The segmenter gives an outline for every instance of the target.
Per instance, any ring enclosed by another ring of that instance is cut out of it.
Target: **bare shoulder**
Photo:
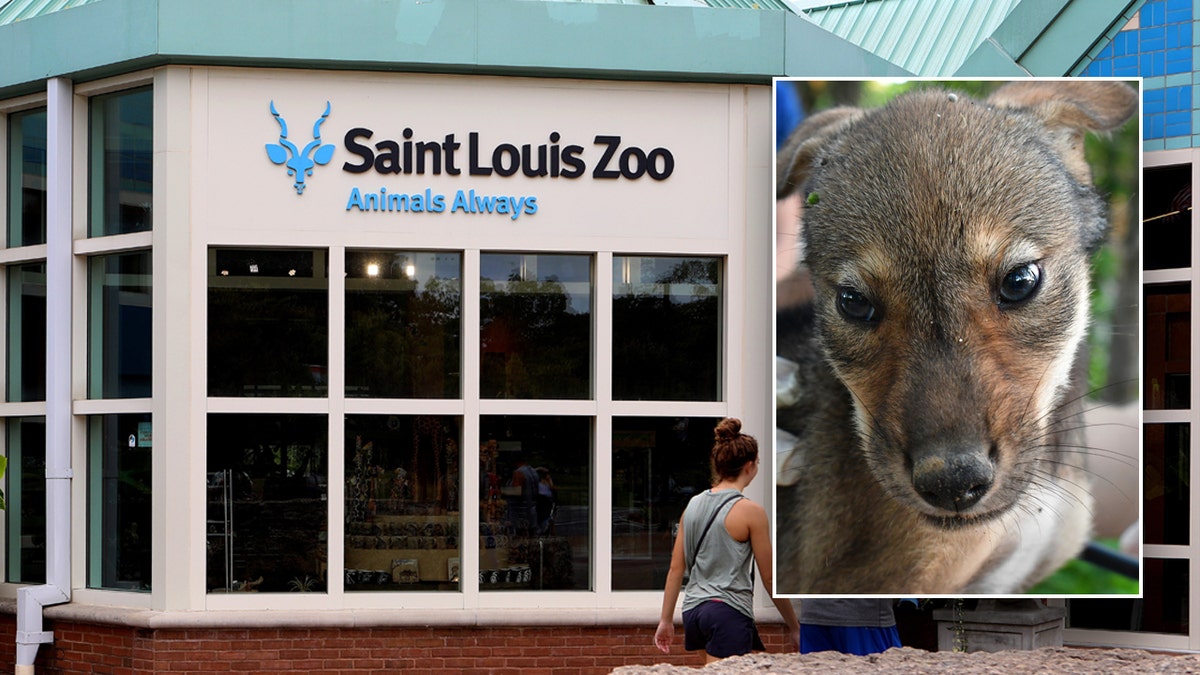
[[[744,498],[737,501],[731,509],[730,514],[744,519],[748,522],[766,519],[766,513],[764,507],[748,498]]]

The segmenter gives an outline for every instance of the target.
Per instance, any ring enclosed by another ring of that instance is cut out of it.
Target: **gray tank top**
[[[806,598],[800,602],[800,624],[845,627],[888,627],[896,625],[892,599],[856,598]]]
[[[749,541],[740,542],[730,536],[723,523],[736,499],[722,505],[737,490],[727,489],[719,492],[705,491],[692,498],[685,509],[683,520],[685,554],[695,551],[696,542],[709,519],[716,511],[716,516],[703,541],[701,549],[694,553],[693,563],[684,595],[682,610],[686,611],[708,600],[721,600],[753,619],[753,584],[750,572],[752,549]]]

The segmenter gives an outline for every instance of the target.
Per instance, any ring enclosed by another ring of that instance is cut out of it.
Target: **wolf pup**
[[[1025,590],[1081,551],[1090,533],[1090,498],[1078,440],[1071,440],[1076,401],[1073,371],[1088,324],[1089,261],[1107,233],[1106,207],[1092,187],[1083,149],[1084,134],[1117,128],[1137,110],[1137,94],[1123,82],[1072,80],[1011,82],[982,102],[941,89],[911,92],[876,110],[837,108],[810,117],[794,132],[777,158],[777,197],[799,190],[805,199],[801,219],[805,262],[815,291],[809,317],[779,350],[798,362],[795,404],[779,411],[780,426],[799,438],[784,467],[793,482],[778,485],[778,592],[789,594],[891,594],[1010,593]]]

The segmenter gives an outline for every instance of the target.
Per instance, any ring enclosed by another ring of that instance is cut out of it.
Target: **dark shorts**
[[[720,658],[746,654],[752,651],[765,651],[753,620],[729,605],[719,600],[709,600],[684,612],[682,617],[685,631],[685,650],[692,651],[703,649],[710,655]]]

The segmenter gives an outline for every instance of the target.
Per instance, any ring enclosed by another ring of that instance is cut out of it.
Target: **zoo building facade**
[[[3,410],[9,504],[5,542],[7,623],[15,666],[70,673],[94,663],[135,672],[244,669],[294,672],[570,668],[599,673],[626,663],[695,662],[696,654],[664,657],[651,646],[674,530],[687,497],[708,487],[708,454],[717,420],[734,415],[769,448],[771,421],[771,78],[782,67],[787,39],[822,41],[856,74],[901,74],[901,70],[783,12],[603,7],[548,3],[298,5],[278,31],[275,6],[226,5],[238,26],[202,27],[221,10],[210,3],[103,0],[0,26],[1,62],[24,64],[0,86],[4,189],[7,395]],[[767,638],[782,647],[769,600],[759,588]],[[512,34],[545,36],[549,44],[513,42]],[[764,502],[770,481],[761,480],[750,496]],[[79,48],[43,54],[50,41]]]
[[[707,487],[712,428],[733,415],[770,450],[773,407],[771,77],[880,77],[912,74],[788,10],[619,6],[538,2],[294,4],[282,18],[276,5],[180,0],[98,0],[45,5],[15,1],[0,10],[0,191],[7,230],[3,250],[5,397],[0,414],[7,467],[1,660],[22,671],[89,672],[95,663],[117,672],[461,670],[606,672],[625,663],[698,663],[696,654],[661,655],[651,645],[674,530],[686,497]],[[755,602],[769,647],[782,650],[783,631],[761,586]],[[758,480],[747,495],[769,505],[769,481]],[[1100,41],[1113,18],[1086,29]]]

